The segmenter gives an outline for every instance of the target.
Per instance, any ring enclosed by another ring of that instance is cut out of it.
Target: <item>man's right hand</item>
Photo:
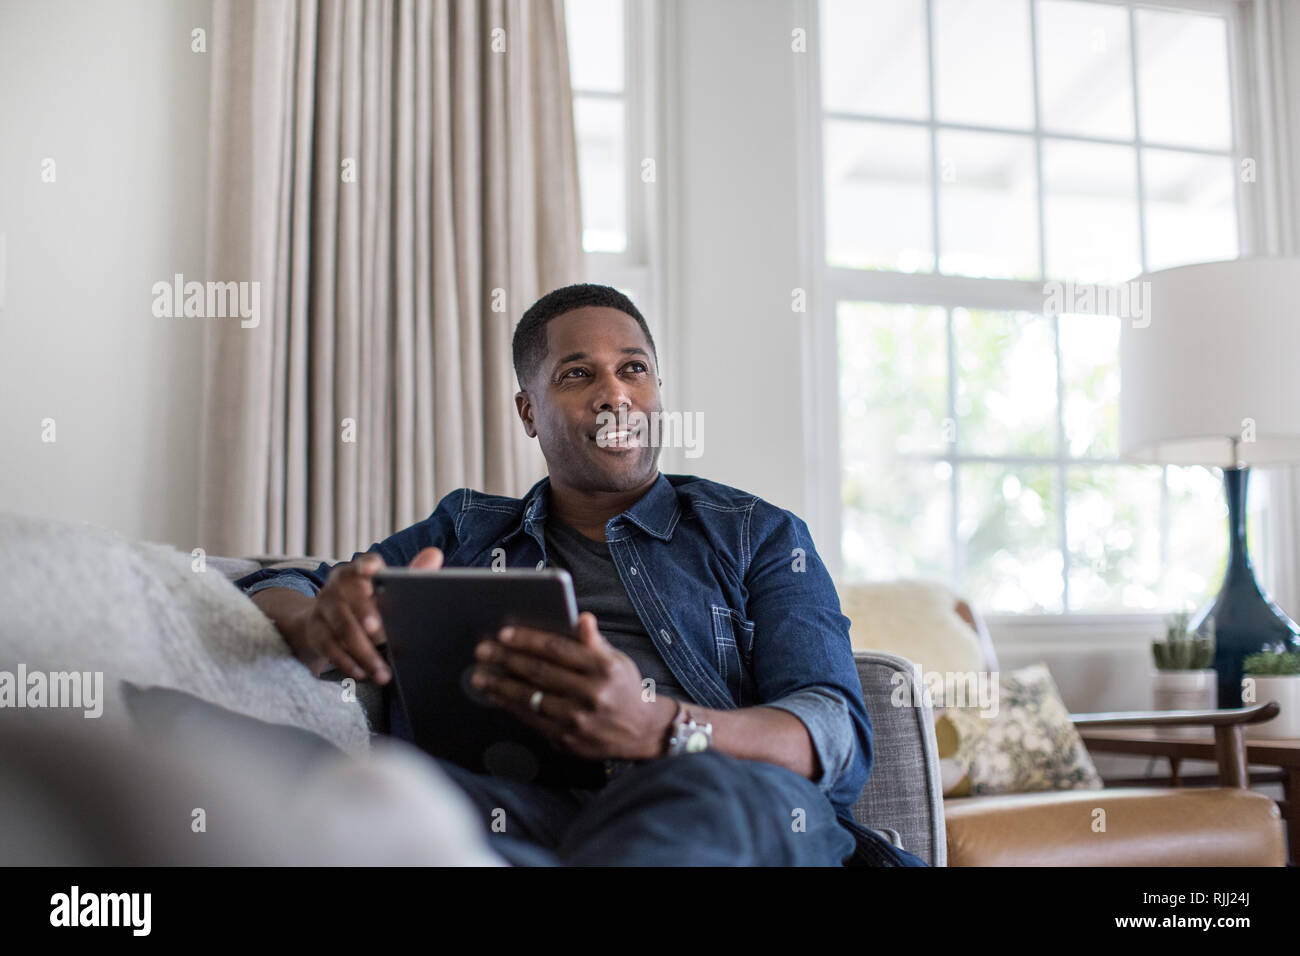
[[[368,678],[381,685],[391,680],[391,671],[375,647],[387,643],[374,597],[373,576],[386,565],[378,554],[370,553],[332,569],[325,585],[311,601],[277,625],[296,656],[317,675],[333,667],[359,680]],[[432,547],[421,550],[410,563],[412,569],[435,570],[442,568],[443,554],[440,549]]]

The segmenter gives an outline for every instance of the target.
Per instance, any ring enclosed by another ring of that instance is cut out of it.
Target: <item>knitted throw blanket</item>
[[[294,725],[322,736],[349,754],[361,755],[369,750],[369,734],[362,709],[355,700],[346,700],[339,684],[318,680],[295,658],[268,619],[218,571],[171,547],[131,541],[99,527],[0,513],[0,707],[51,706],[75,684],[89,697],[100,682],[102,722],[130,724],[119,681],[176,688],[231,710],[274,723]],[[83,704],[68,711],[79,717],[92,709]]]

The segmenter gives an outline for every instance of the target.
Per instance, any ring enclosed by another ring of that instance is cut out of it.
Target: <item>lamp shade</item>
[[[1149,282],[1146,314],[1140,319],[1125,319],[1121,325],[1119,439],[1121,456],[1150,462],[1234,467],[1241,461],[1250,466],[1300,461],[1300,258],[1257,258],[1186,266],[1144,274],[1139,281]]]

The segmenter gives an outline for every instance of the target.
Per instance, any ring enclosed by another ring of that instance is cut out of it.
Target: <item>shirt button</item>
[[[632,575],[636,575],[638,572],[636,567],[631,565],[630,572]]]
[[[538,570],[543,570],[545,561],[539,561],[536,566],[537,571]]]
[[[667,631],[661,628],[660,634],[661,636],[667,644],[671,645],[672,641],[671,637]]]

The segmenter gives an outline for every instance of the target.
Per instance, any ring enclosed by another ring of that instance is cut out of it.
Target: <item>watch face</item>
[[[700,730],[695,730],[688,736],[685,746],[686,753],[697,753],[708,749],[709,745],[709,735]]]

